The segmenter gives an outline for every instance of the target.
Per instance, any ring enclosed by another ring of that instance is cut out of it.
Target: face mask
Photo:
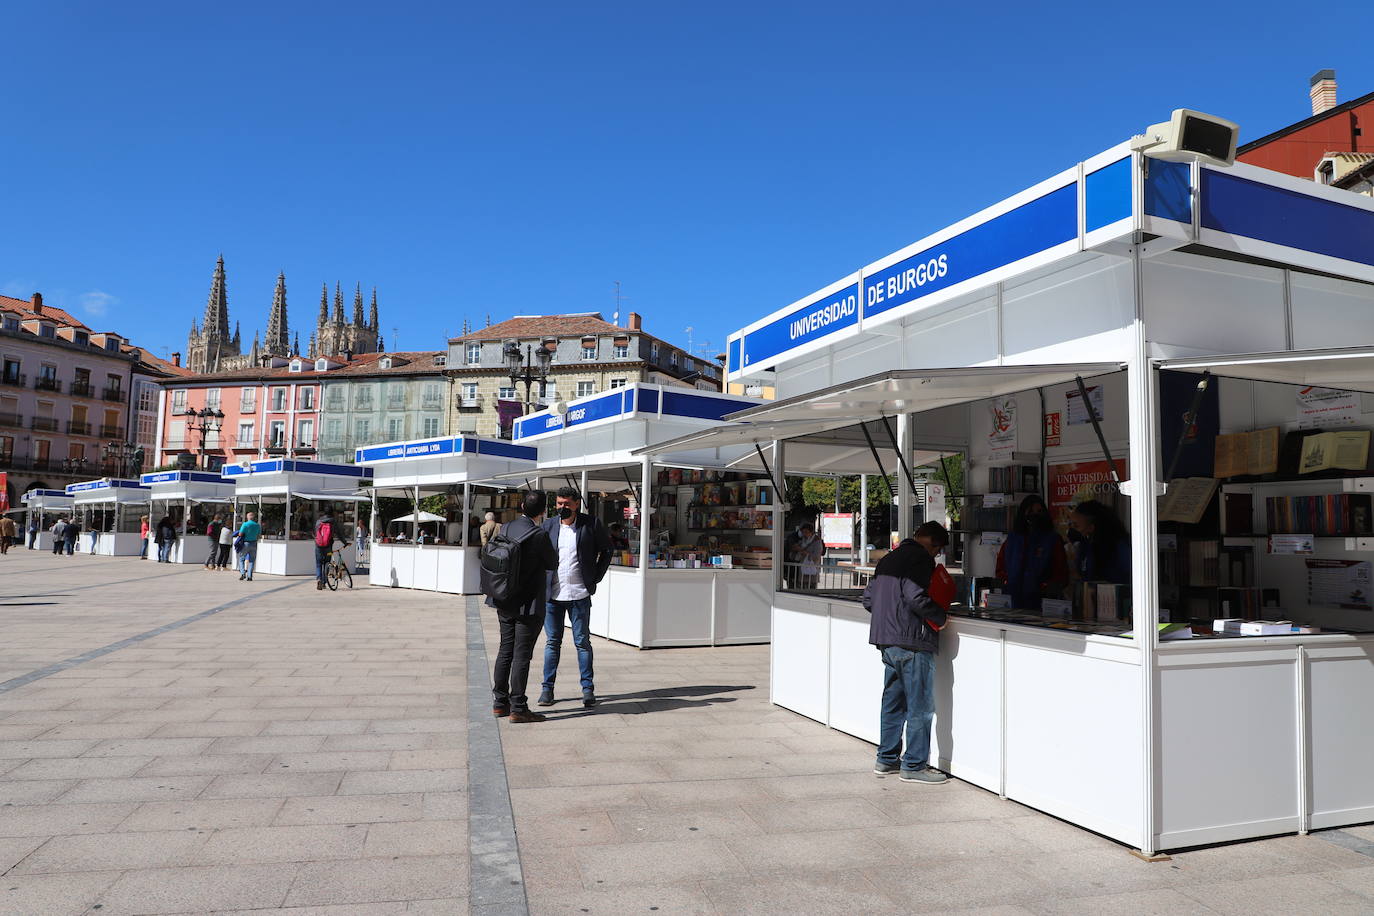
[[[566,506],[558,510],[559,518],[565,520],[572,518],[574,515],[574,511],[569,507]]]

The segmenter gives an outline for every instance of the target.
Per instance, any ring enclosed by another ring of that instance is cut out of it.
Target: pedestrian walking
[[[141,544],[140,559],[145,560],[147,559],[150,531],[149,516],[145,515],[140,518],[140,530]]]
[[[177,530],[170,516],[164,515],[157,524],[155,531],[155,541],[158,549],[157,562],[162,563],[169,563],[171,551],[177,541]]]
[[[495,513],[488,510],[485,514],[484,521],[479,530],[480,546],[485,546],[493,535],[494,536],[501,526],[497,523]]]
[[[28,541],[27,548],[31,550],[35,549],[38,538],[41,528],[38,516],[31,514],[28,524]]]
[[[18,537],[18,528],[12,517],[8,515],[4,515],[0,517],[0,555],[7,554],[10,546],[15,543]]]
[[[224,527],[222,515],[215,514],[206,527],[206,536],[208,544],[207,555],[203,568],[208,571],[215,568],[218,558],[219,536]]]
[[[594,685],[593,654],[589,630],[591,597],[609,569],[611,554],[610,541],[606,527],[600,520],[581,512],[582,501],[580,491],[570,486],[559,489],[556,495],[557,518],[548,518],[542,526],[558,554],[557,567],[548,573],[548,596],[545,621],[546,640],[542,689],[538,702],[541,706],[552,706],[565,622],[571,626],[574,645],[577,651],[584,708],[596,706]]]
[[[327,507],[316,523],[314,529],[316,570],[317,578],[317,590],[324,590],[326,586],[326,574],[332,558],[334,535],[334,525],[332,517]]]
[[[245,520],[238,530],[238,536],[242,542],[239,560],[240,580],[252,581],[261,529],[260,525],[255,519],[254,513],[247,513]]]
[[[230,521],[225,521],[221,526],[217,536],[217,553],[215,558],[214,569],[219,570],[227,569],[230,559],[235,532],[233,525]]]
[[[509,716],[512,723],[531,723],[544,721],[545,717],[529,709],[527,692],[528,676],[535,642],[546,613],[549,572],[557,568],[558,557],[547,532],[542,525],[547,499],[543,492],[527,492],[522,499],[520,516],[503,526],[482,547],[481,581],[488,605],[497,611],[500,628],[500,643],[493,676],[493,714],[498,717]]]
[[[59,517],[51,529],[51,533],[53,537],[52,548],[52,552],[55,556],[61,553],[65,542],[65,531],[67,523],[66,517]]]
[[[79,517],[73,516],[67,523],[63,532],[63,542],[66,555],[70,556],[73,555],[82,526]]]
[[[879,777],[898,773],[904,782],[931,785],[946,783],[948,776],[929,766],[931,726],[934,714],[934,673],[939,631],[945,624],[947,607],[954,594],[953,583],[942,566],[937,568],[934,559],[948,544],[948,534],[940,523],[928,522],[918,528],[913,538],[904,539],[892,552],[880,560],[861,600],[871,614],[870,643],[880,650],[885,672],[880,715],[879,745],[874,770]]]

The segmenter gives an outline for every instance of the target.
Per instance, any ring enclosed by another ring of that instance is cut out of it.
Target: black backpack
[[[542,529],[535,525],[518,538],[511,538],[507,532],[509,526],[504,526],[490,538],[480,551],[480,590],[498,606],[513,607],[522,603],[530,590],[523,582],[522,569],[522,544]]]

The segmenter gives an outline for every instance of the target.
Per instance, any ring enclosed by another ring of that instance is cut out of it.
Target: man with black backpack
[[[546,510],[546,495],[541,492],[527,492],[522,499],[521,516],[504,525],[487,542],[481,550],[481,585],[489,606],[497,610],[500,626],[500,645],[495,665],[493,689],[493,714],[498,717],[508,716],[512,723],[544,722],[545,717],[529,709],[526,689],[533,648],[545,616],[548,571],[558,568],[558,556],[548,535],[540,525]]]

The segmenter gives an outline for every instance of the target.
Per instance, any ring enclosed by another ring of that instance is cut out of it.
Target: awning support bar
[[[914,475],[907,463],[902,451],[897,442],[892,428],[887,425],[887,417],[880,415],[881,423],[888,436],[899,461],[900,467],[906,478],[910,487],[912,494],[916,494],[917,488]]]
[[[1122,481],[1101,426],[1100,421],[1090,402],[1089,394],[1082,377],[1078,375],[1075,379],[1082,403],[1096,434],[1102,452],[1107,462],[1114,483],[1120,488]]]
[[[1202,400],[1210,384],[1211,374],[1210,370],[1205,370],[1198,381],[1192,402],[1188,411],[1184,416],[1184,422],[1170,462],[1163,480],[1167,485],[1173,478],[1176,468],[1189,433],[1196,421]]]
[[[867,442],[868,446],[878,468],[879,473],[882,477],[885,486],[890,494],[891,498],[896,498],[897,494],[896,488],[891,481],[884,468],[874,442],[867,428],[867,421],[864,421],[859,424]]]
[[[644,517],[647,519],[647,514],[645,510],[651,507],[646,506],[640,496],[640,492],[636,488],[629,475],[626,467],[622,466],[621,470],[626,482],[629,487],[631,492],[635,499],[636,503]]]
[[[754,446],[759,457],[764,471],[770,484],[774,490],[774,494],[782,494],[783,490],[779,488],[778,484],[772,473],[771,468],[758,442],[754,442]]]

